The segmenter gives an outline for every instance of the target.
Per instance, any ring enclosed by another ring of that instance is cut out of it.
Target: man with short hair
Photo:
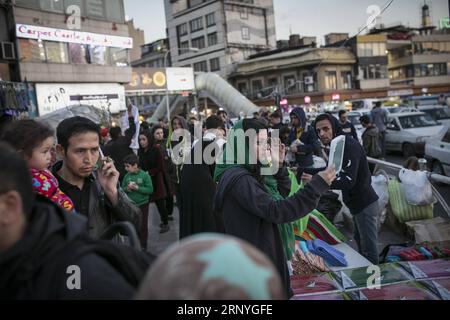
[[[104,258],[106,255],[115,261],[124,252],[132,253],[126,260],[135,263],[131,256],[137,252],[129,248],[117,246],[110,243],[88,239],[86,228],[86,219],[80,215],[68,213],[43,197],[33,195],[32,181],[25,161],[10,146],[0,143],[0,174],[2,181],[0,188],[0,300],[22,300],[99,299],[132,299],[139,281],[134,282],[120,271],[121,267]],[[103,255],[96,250],[101,247]]]
[[[356,130],[352,123],[348,120],[348,115],[346,110],[340,110],[338,114],[339,118],[339,120],[342,132],[344,135],[352,137],[358,141],[358,138]]]
[[[284,126],[282,122],[282,114],[279,112],[276,111],[272,113],[269,118],[270,118],[270,122],[271,128],[277,130],[281,130]]]
[[[125,157],[133,153],[133,151],[130,147],[131,142],[134,134],[134,124],[130,123],[133,125],[125,131],[125,136],[123,135],[120,127],[112,127],[109,132],[111,139],[105,146],[103,150],[105,155],[111,157],[114,161],[116,167],[120,174],[119,180],[122,182],[124,177],[127,173],[124,166],[123,161]]]
[[[233,123],[231,121],[228,117],[228,115],[226,111],[224,110],[220,110],[217,112],[217,116],[219,116],[222,120],[226,130],[228,130],[232,128],[233,127]]]
[[[382,151],[381,159],[383,159],[384,160],[386,152],[386,126],[388,122],[388,114],[387,110],[383,109],[381,101],[377,101],[379,102],[376,102],[371,112],[371,122],[378,128],[380,135],[380,143]]]
[[[377,224],[379,212],[378,197],[371,185],[371,175],[369,171],[368,162],[363,149],[359,142],[352,138],[347,136],[345,141],[345,145],[341,171],[338,175],[338,177],[332,184],[330,189],[342,190],[344,204],[349,208],[353,216],[354,226],[354,237],[359,249],[360,253],[373,263],[377,265],[379,260],[378,253],[378,235]],[[324,146],[329,146],[332,140],[339,135],[332,116],[327,114],[322,114],[316,118],[315,129],[319,138]]]
[[[305,111],[302,108],[298,107],[293,109],[290,115],[292,126],[288,141],[287,150],[295,155],[295,163],[299,166],[297,171],[299,180],[303,173],[314,175],[321,170],[314,169],[314,160],[313,155],[320,150],[320,143],[314,129],[307,123],[307,119]]]
[[[63,160],[53,166],[53,173],[58,180],[61,190],[73,200],[76,211],[88,218],[89,224],[89,234],[96,239],[113,223],[121,221],[130,221],[139,231],[139,210],[119,187],[119,174],[110,158],[100,158],[99,149],[100,135],[99,126],[90,120],[82,117],[74,117],[62,121],[57,128],[57,152]]]

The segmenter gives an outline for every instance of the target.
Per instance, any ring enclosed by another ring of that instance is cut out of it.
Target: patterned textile
[[[400,182],[396,181],[390,181],[388,186],[389,198],[389,202],[393,213],[399,221],[401,223],[418,220],[431,219],[433,218],[433,204],[429,205],[425,205],[421,206],[411,205],[407,203],[403,189]]]
[[[62,208],[68,211],[74,210],[74,205],[70,198],[59,189],[59,185],[57,180],[52,173],[47,170],[41,170],[31,169],[32,182],[34,191],[39,194],[49,199],[53,202],[58,205]]]

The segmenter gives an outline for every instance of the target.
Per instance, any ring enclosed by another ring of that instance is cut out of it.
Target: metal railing
[[[426,159],[420,159],[421,170],[425,171],[427,172],[427,176],[430,182],[439,183],[443,184],[450,185],[450,177],[445,176],[433,173],[426,170]],[[405,169],[400,165],[399,165],[385,161],[368,157],[368,162],[376,165],[375,172],[379,166],[383,166],[398,170]],[[442,207],[450,218],[450,207],[446,201],[434,185],[432,186],[433,195]]]

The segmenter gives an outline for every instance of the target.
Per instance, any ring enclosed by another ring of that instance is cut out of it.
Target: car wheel
[[[415,150],[413,145],[409,143],[407,143],[403,145],[402,150],[403,156],[404,158],[408,158],[414,156],[415,156]]]
[[[432,173],[441,175],[445,175],[445,173],[441,164],[438,160],[434,160],[432,164],[431,169]],[[434,183],[439,186],[444,186],[444,184],[442,183]]]

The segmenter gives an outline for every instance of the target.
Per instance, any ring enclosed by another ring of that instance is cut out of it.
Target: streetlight
[[[167,116],[169,127],[170,125],[170,110],[169,95],[169,91],[166,83],[166,100],[167,112]],[[190,47],[188,48],[178,48],[178,52],[183,52],[181,51],[190,52],[197,52],[201,49],[197,48]],[[172,50],[167,50],[167,51],[165,54],[164,60],[164,64],[166,71],[166,77],[167,75],[167,67],[168,69],[167,62],[168,56],[171,51]]]

